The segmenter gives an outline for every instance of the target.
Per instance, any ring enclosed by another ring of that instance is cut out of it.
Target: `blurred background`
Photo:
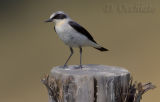
[[[45,88],[40,81],[44,74],[50,73],[51,68],[58,65],[63,65],[70,53],[69,49],[60,40],[53,29],[54,25],[51,23],[45,23],[44,20],[48,19],[53,12],[61,10],[65,12],[74,20],[85,27],[90,32],[97,42],[110,50],[111,51],[102,53],[92,48],[85,48],[83,55],[83,64],[100,64],[124,67],[130,71],[135,81],[140,81],[144,83],[149,81],[156,85],[156,89],[149,92],[143,96],[142,102],[159,102],[160,87],[159,89],[160,81],[160,33],[160,12],[159,1],[153,0],[88,0],[20,0],[0,0],[0,102],[48,102],[48,96]],[[79,49],[75,49],[75,53],[69,63],[70,64],[79,64]]]

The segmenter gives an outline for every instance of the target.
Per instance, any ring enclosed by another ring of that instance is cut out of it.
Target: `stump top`
[[[62,66],[57,66],[52,69],[51,72],[52,76],[54,73],[59,74],[57,73],[65,75],[82,76],[93,76],[97,75],[110,76],[122,76],[128,74],[129,74],[128,70],[125,69],[120,67],[115,66],[111,66],[101,65],[89,64],[91,65],[83,65],[83,67],[81,70],[80,68],[78,69],[75,68],[79,65],[69,65],[68,68],[62,68]]]

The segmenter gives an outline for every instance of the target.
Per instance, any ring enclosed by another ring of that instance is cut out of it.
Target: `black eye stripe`
[[[67,16],[63,14],[57,14],[52,18],[55,19],[62,19],[67,18]]]

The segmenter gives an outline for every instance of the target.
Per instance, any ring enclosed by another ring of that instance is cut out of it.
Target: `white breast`
[[[65,44],[70,46],[72,47],[87,46],[92,46],[93,44],[94,43],[89,40],[88,39],[87,37],[79,33],[75,30],[69,25],[67,20],[63,20],[58,22],[57,22],[55,26],[56,31],[59,37]]]

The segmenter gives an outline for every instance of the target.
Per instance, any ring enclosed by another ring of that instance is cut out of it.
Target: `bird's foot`
[[[69,67],[66,65],[63,66],[64,69]]]
[[[75,69],[82,69],[83,68],[82,65],[78,65],[80,66],[75,67]]]
[[[83,68],[82,65],[80,65],[78,66],[82,69]]]

